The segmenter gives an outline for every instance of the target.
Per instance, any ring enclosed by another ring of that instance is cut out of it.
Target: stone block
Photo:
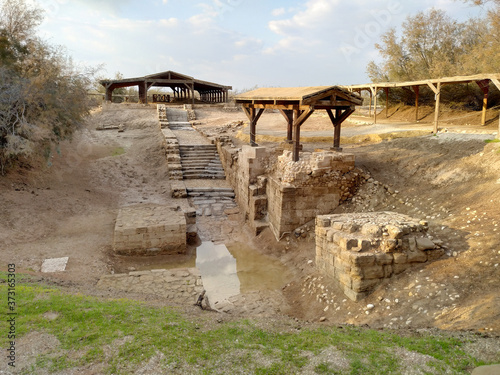
[[[366,279],[379,279],[384,277],[384,271],[383,266],[373,265],[375,266],[371,266],[363,267],[363,277]]]
[[[409,268],[410,268],[410,264],[408,263],[401,263],[399,264],[393,264],[393,273],[397,275],[403,272]]]
[[[318,216],[316,219],[316,227],[326,228],[329,227],[331,222],[329,218],[324,216]]]
[[[393,253],[394,263],[397,264],[403,264],[408,262],[408,255],[405,253]]]
[[[363,267],[371,266],[375,265],[376,257],[374,254],[365,253],[361,253],[355,254],[351,253],[351,263],[357,266]]]
[[[394,258],[392,254],[383,253],[379,253],[375,255],[376,259],[376,263],[379,265],[388,265],[393,263]]]
[[[376,279],[367,279],[369,280],[358,278],[353,278],[352,283],[352,290],[356,292],[357,293],[361,292],[365,292],[373,290],[380,282],[380,280]]]
[[[424,251],[416,250],[414,251],[410,251],[407,253],[408,257],[407,263],[422,263],[427,261],[427,255]]]
[[[433,249],[435,248],[435,244],[429,238],[425,237],[420,237],[422,238],[416,238],[416,246],[418,250],[428,250]]]

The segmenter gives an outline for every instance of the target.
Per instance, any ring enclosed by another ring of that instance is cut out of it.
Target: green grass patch
[[[485,143],[500,143],[500,139],[498,138],[494,138],[496,139],[489,140],[485,140]]]
[[[125,153],[125,149],[122,147],[116,147],[112,152],[112,156],[119,156]]]
[[[211,374],[222,373],[230,368],[232,373],[278,374],[296,374],[308,369],[320,374],[399,374],[405,366],[394,353],[397,348],[429,356],[432,360],[428,366],[435,374],[445,370],[455,374],[464,374],[482,363],[462,350],[464,342],[457,339],[437,336],[400,336],[395,333],[348,326],[317,329],[305,329],[295,332],[279,332],[259,328],[252,322],[247,320],[211,325],[202,321],[195,321],[171,308],[152,307],[142,303],[125,299],[108,300],[78,294],[73,296],[57,289],[21,281],[23,276],[19,275],[16,288],[17,316],[17,341],[27,334],[34,332],[54,335],[61,344],[49,352],[40,353],[33,364],[25,373],[37,373],[45,369],[50,373],[91,364],[102,366],[106,374],[132,374],[154,357],[158,363],[156,371],[167,373]],[[349,361],[349,369],[338,369],[335,364],[324,360],[312,364],[311,358],[332,347]],[[0,286],[0,300],[7,301],[7,287],[4,282]],[[7,322],[4,318],[0,322],[0,332],[7,332]],[[6,335],[2,334],[0,340],[3,348],[7,345]]]

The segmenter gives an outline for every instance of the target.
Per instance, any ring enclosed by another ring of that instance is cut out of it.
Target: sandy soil
[[[268,231],[253,240],[242,224],[230,233],[221,233],[220,224],[201,221],[202,231],[209,234],[212,226],[218,228],[218,239],[252,243],[258,250],[275,256],[295,271],[295,276],[283,289],[287,303],[282,312],[311,322],[325,316],[327,323],[350,323],[393,328],[436,328],[486,331],[495,335],[500,334],[500,295],[497,290],[500,277],[500,228],[500,143],[484,143],[490,136],[446,133],[435,136],[397,139],[375,144],[346,145],[345,151],[356,154],[358,166],[366,170],[378,183],[364,185],[355,200],[339,208],[338,212],[362,210],[391,210],[429,219],[435,237],[444,241],[449,255],[440,260],[395,277],[366,300],[357,304],[350,301],[314,271],[314,243],[312,239],[290,238],[290,250],[285,251],[286,239],[277,244]],[[129,267],[135,261],[115,257],[111,250],[114,222],[119,208],[125,205],[142,203],[179,204],[172,200],[161,136],[156,130],[156,109],[129,105],[117,105],[94,114],[72,142],[64,143],[50,160],[50,164],[40,172],[34,170],[12,173],[0,179],[1,208],[0,264],[15,263],[18,268],[75,290],[92,293],[99,276]],[[202,128],[214,128],[239,120],[246,121],[243,112],[225,112],[212,108],[196,111]],[[70,256],[66,272],[49,276],[38,271],[44,258]],[[284,127],[280,114],[264,114],[258,126],[272,130]],[[332,129],[324,116],[319,114],[308,121],[307,128],[318,130]],[[95,130],[97,125],[125,125],[125,132]],[[326,284],[331,303],[318,302],[317,296]],[[305,149],[324,148],[326,144],[305,144]],[[239,128],[229,126],[227,134],[233,137]],[[390,195],[384,185],[400,192]],[[367,310],[367,304],[373,304],[375,308]]]

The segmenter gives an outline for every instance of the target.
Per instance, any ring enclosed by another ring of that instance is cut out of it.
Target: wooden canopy
[[[342,122],[354,112],[355,106],[363,103],[360,95],[337,86],[317,86],[315,87],[271,88],[261,88],[241,94],[235,97],[235,102],[241,104],[245,113],[250,121],[250,142],[251,146],[257,146],[255,141],[256,133],[256,124],[265,109],[278,109],[287,121],[287,142],[293,143],[293,161],[299,161],[300,139],[300,128],[316,109],[326,110],[334,127],[334,149],[340,150],[340,135]]]
[[[360,92],[365,89],[370,93],[370,98],[374,97],[375,104],[374,119],[375,124],[377,121],[377,94],[379,90],[384,89],[386,98],[386,117],[387,117],[389,93],[389,89],[397,87],[412,88],[415,94],[415,104],[416,110],[415,121],[418,121],[419,93],[420,86],[427,86],[434,92],[435,96],[434,133],[437,133],[438,129],[441,88],[444,85],[468,83],[475,82],[483,92],[483,103],[481,125],[485,125],[486,119],[486,113],[490,82],[500,91],[500,73],[493,73],[489,74],[482,74],[466,76],[458,76],[416,81],[398,82],[384,82],[345,86],[350,91]],[[370,101],[370,113],[371,111],[371,99]],[[500,129],[500,120],[499,122],[499,131]]]
[[[106,89],[106,100],[111,100],[113,90],[118,88],[138,86],[139,90],[139,98],[142,103],[147,103],[147,91],[152,87],[168,87],[172,89],[175,97],[181,98],[192,99],[194,105],[194,92],[198,91],[201,100],[212,102],[227,102],[228,98],[228,91],[233,88],[230,86],[226,86],[215,83],[199,80],[192,77],[171,71],[166,71],[142,77],[121,79],[119,80],[101,80],[100,82]]]

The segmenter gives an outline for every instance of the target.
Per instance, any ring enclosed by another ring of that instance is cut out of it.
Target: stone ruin
[[[312,153],[302,153],[300,161],[296,162],[292,161],[292,152],[284,151],[282,155],[278,157],[277,165],[274,172],[269,178],[267,192],[269,200],[268,208],[270,228],[278,239],[283,233],[291,232],[296,228],[315,219],[317,215],[325,214],[331,212],[343,201],[353,196],[360,183],[361,172],[355,168],[355,160],[354,155],[332,151],[320,151]]]
[[[124,207],[120,209],[115,225],[113,247],[116,254],[123,255],[150,255],[184,253],[186,250],[187,238],[191,236],[193,231],[196,232],[196,212],[193,210],[183,211],[178,207],[173,207],[150,204],[143,204],[139,205]]]
[[[444,254],[444,250],[440,246],[441,242],[430,238],[427,233],[428,227],[427,222],[418,220],[402,214],[391,212],[377,212],[375,213],[357,213],[333,215],[324,215],[316,217],[316,265],[324,274],[335,279],[347,297],[354,301],[358,301],[368,295],[385,279],[401,273],[415,264],[436,260]]]

